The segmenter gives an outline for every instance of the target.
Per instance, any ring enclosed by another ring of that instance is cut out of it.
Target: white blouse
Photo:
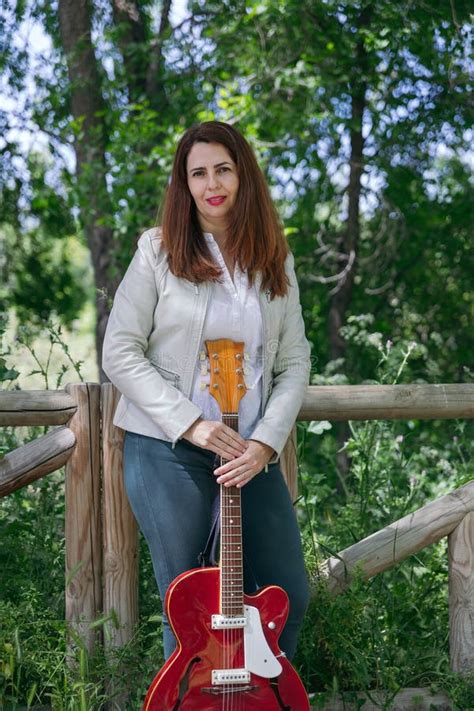
[[[244,439],[249,438],[255,428],[260,417],[262,374],[262,322],[259,299],[255,284],[250,289],[246,272],[242,272],[236,263],[232,280],[218,245],[211,233],[203,233],[216,262],[222,269],[222,283],[212,282],[211,289],[199,352],[199,359],[196,365],[191,394],[191,399],[203,412],[203,418],[207,420],[222,420],[221,413],[217,401],[209,392],[210,377],[208,360],[204,342],[209,339],[227,338],[244,342],[244,379],[247,390],[239,405],[239,432]]]
[[[209,392],[210,376],[205,341],[226,338],[244,342],[244,379],[247,390],[239,405],[239,432],[244,439],[249,439],[261,416],[262,384],[262,322],[259,298],[255,284],[250,289],[246,272],[242,272],[236,263],[233,282],[218,245],[211,233],[203,233],[217,264],[222,268],[222,283],[212,282],[199,351],[199,358],[196,364],[191,393],[191,399],[202,411],[204,420],[221,421],[222,417],[217,401]],[[155,423],[156,437],[166,436],[162,429]]]

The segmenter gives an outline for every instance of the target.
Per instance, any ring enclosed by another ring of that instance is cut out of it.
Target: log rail
[[[81,636],[90,652],[98,641],[110,647],[121,646],[131,639],[138,616],[138,536],[136,524],[125,495],[122,478],[122,455],[123,433],[111,424],[119,394],[111,384],[82,383],[67,386],[65,391],[5,391],[0,393],[0,426],[56,425],[55,429],[7,454],[0,461],[0,498],[65,465],[66,529],[66,616],[69,623]],[[428,504],[326,560],[319,571],[333,595],[343,592],[356,569],[361,569],[366,579],[388,569],[419,550],[447,536],[449,561],[450,652],[452,670],[461,674],[473,673],[474,667],[474,481]],[[298,416],[298,420],[358,420],[474,418],[474,384],[434,384],[385,385],[363,384],[336,386],[309,386]],[[395,700],[393,708],[410,708],[408,697],[417,699],[415,708],[451,708],[445,697],[434,700],[427,689],[402,690]],[[296,498],[296,454],[294,429],[282,454],[281,463],[292,496]],[[104,612],[119,618],[120,627],[111,626],[104,638],[99,640],[90,623]],[[333,699],[324,710],[343,708]]]

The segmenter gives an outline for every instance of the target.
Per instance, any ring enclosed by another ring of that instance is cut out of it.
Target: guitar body
[[[213,629],[211,625],[212,616],[220,613],[220,568],[200,568],[183,573],[175,579],[168,589],[165,600],[166,613],[178,642],[177,648],[153,680],[143,705],[143,711],[221,711],[225,709],[243,711],[310,711],[310,706],[306,692],[296,672],[278,647],[278,640],[288,615],[288,599],[284,590],[276,586],[267,586],[251,596],[244,595],[245,610],[250,620],[247,629]],[[212,684],[212,671],[257,666],[267,663],[267,658],[282,667],[278,675],[267,678],[250,670],[250,679],[244,683]],[[250,661],[252,657],[264,659],[254,664]]]

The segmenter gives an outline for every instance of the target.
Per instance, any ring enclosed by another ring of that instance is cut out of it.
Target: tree
[[[76,214],[90,251],[95,277],[97,318],[96,333],[97,356],[100,369],[102,342],[113,295],[133,250],[133,244],[139,232],[155,223],[158,201],[166,183],[172,146],[175,142],[177,127],[194,119],[198,108],[193,66],[188,69],[184,88],[181,83],[183,68],[167,56],[174,32],[169,22],[171,2],[167,0],[159,5],[159,23],[154,25],[155,2],[100,2],[59,0],[58,6],[37,3],[30,7],[22,3],[8,6],[6,13],[9,32],[3,68],[14,92],[26,91],[32,61],[25,46],[19,48],[14,40],[15,32],[26,20],[40,22],[51,40],[52,46],[47,52],[47,66],[42,62],[37,81],[37,95],[33,102],[27,98],[23,110],[17,119],[23,129],[30,127],[48,137],[47,149],[61,167],[56,178],[59,191],[67,187],[71,200],[65,203],[70,214],[64,214],[64,232],[71,227],[70,213]],[[16,172],[15,161],[22,147],[11,141],[3,148],[8,160],[2,179],[2,190],[8,201],[0,219],[18,232],[20,221],[31,216],[30,205],[21,204],[20,193],[31,189],[30,176]],[[64,157],[64,149],[75,156],[75,166],[71,169]],[[45,210],[35,216],[47,228],[46,214],[51,206],[45,204]],[[5,111],[1,117],[7,129],[12,116]],[[29,301],[30,308],[38,309],[38,301]],[[28,304],[28,297],[23,288],[19,290]]]
[[[396,166],[408,165],[422,177],[425,171],[435,168],[432,151],[441,143],[457,151],[468,145],[465,133],[469,126],[465,56],[468,13],[467,3],[456,4],[456,16],[447,4],[371,2],[267,2],[194,2],[192,8],[198,18],[200,11],[216,19],[207,25],[208,56],[203,57],[202,46],[197,46],[203,68],[211,56],[215,59],[204,79],[213,84],[224,113],[239,118],[258,138],[268,169],[284,192],[281,202],[290,223],[298,229],[300,237],[294,244],[308,269],[310,281],[334,285],[329,295],[329,357],[342,358],[346,349],[339,332],[352,299],[357,273],[365,283],[377,269],[377,260],[359,270],[360,230],[370,222],[361,215],[360,202],[362,197],[367,215],[389,211],[383,189],[400,176]]]

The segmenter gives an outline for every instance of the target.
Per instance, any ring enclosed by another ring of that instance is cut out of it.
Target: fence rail
[[[138,531],[123,488],[122,467],[123,432],[111,424],[119,394],[111,384],[82,383],[67,386],[65,391],[9,391],[0,393],[0,426],[58,425],[55,429],[7,454],[0,462],[0,497],[8,495],[19,488],[65,465],[66,620],[81,636],[90,650],[99,642],[111,646],[123,646],[131,637],[138,618]],[[349,583],[355,568],[360,566],[367,578],[385,570],[432,543],[448,535],[449,577],[450,644],[452,670],[462,674],[474,671],[474,480],[367,537],[324,562],[320,571],[333,595],[341,593]],[[474,418],[474,384],[445,384],[309,386],[298,420],[333,420],[434,419]],[[295,428],[281,456],[282,469],[293,497],[296,498]],[[101,614],[114,611],[121,623],[120,629],[111,628],[100,640],[89,624]],[[415,691],[426,700],[430,697],[427,690],[403,690],[400,697]],[[325,710],[340,708],[337,701],[332,701]]]

